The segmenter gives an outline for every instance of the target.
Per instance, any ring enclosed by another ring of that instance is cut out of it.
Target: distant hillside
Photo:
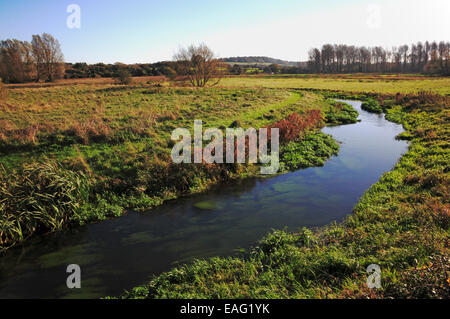
[[[284,60],[267,57],[261,56],[249,56],[245,57],[234,57],[222,58],[221,60],[224,62],[231,64],[278,64],[284,66],[297,66],[298,62],[286,61]]]

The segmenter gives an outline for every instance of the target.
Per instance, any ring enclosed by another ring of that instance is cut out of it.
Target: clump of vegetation
[[[379,114],[383,113],[383,108],[374,100],[370,98],[364,102],[362,103],[361,108],[366,111]]]
[[[270,134],[270,128],[279,128],[279,139],[281,144],[296,140],[302,137],[307,131],[312,129],[317,128],[323,125],[323,119],[320,110],[309,110],[306,114],[302,115],[295,113],[290,114],[287,118],[280,121],[276,122],[270,126],[269,125],[268,136],[272,136]]]
[[[131,74],[128,70],[124,68],[120,68],[117,72],[115,76],[118,84],[127,85],[131,84],[132,83],[132,79]]]
[[[239,120],[236,120],[232,122],[229,126],[229,128],[237,128],[241,127],[241,124]]]
[[[52,161],[24,165],[23,170],[6,173],[4,167],[0,177],[0,240],[1,246],[8,246],[24,239],[33,234],[50,232],[65,227],[82,212],[83,206],[87,203],[89,195],[89,185],[87,177],[81,172],[77,173],[63,168],[60,164]]]
[[[418,94],[396,94],[395,99],[396,104],[404,106],[406,111],[414,109],[421,108],[430,111],[438,111],[444,108],[448,108],[450,106],[448,97],[440,95],[435,94],[430,90],[426,91],[419,91]]]
[[[352,106],[345,103],[332,100],[328,101],[331,105],[325,112],[325,119],[328,124],[336,125],[356,123],[357,121],[358,113]]]
[[[335,141],[331,135],[328,135],[321,132],[309,133],[302,139],[299,141],[292,141],[280,149],[280,161],[284,166],[285,169],[290,170],[294,170],[300,168],[305,168],[315,166],[323,166],[326,160],[330,158],[333,155],[337,155],[339,150],[339,144]]]

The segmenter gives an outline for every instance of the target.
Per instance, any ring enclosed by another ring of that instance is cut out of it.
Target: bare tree
[[[359,47],[333,44],[335,45],[326,44],[322,46],[321,50],[314,48],[310,49],[308,53],[308,67],[310,72],[332,73],[339,72],[401,72],[405,73],[410,72],[423,72],[433,74],[450,75],[450,43],[442,41],[438,43],[434,41],[422,43],[420,41],[410,46],[404,45],[390,49],[386,49],[380,46],[370,47]]]
[[[345,46],[343,45],[334,45],[335,56],[336,60],[336,72],[340,73],[343,72],[344,57],[345,51]]]
[[[417,71],[420,72],[423,70],[423,65],[424,65],[423,61],[424,57],[424,51],[422,43],[419,41],[417,44],[416,48],[417,52]]]
[[[321,70],[321,53],[319,49],[315,48],[309,51],[309,59],[308,64],[310,68],[313,72],[319,73]]]
[[[37,74],[37,81],[43,78],[47,81],[53,81],[61,72],[61,68],[63,65],[64,60],[63,55],[61,51],[59,42],[52,35],[45,33],[41,35],[32,35],[32,46],[33,56],[36,64]]]
[[[408,60],[407,60],[409,48],[408,45],[403,45],[399,47],[399,52],[403,58],[403,72],[406,72],[407,70],[407,68],[406,68]]]
[[[183,75],[187,76],[192,85],[198,87],[205,87],[211,80],[215,79],[215,82],[211,85],[217,85],[222,77],[224,68],[211,49],[204,44],[197,46],[191,45],[187,48],[180,48],[178,52],[174,56],[174,60],[178,62],[179,66],[179,72]]]
[[[324,71],[331,73],[333,71],[332,68],[332,62],[334,61],[335,53],[333,45],[329,44],[326,44],[322,46],[321,53],[322,60],[323,70]]]
[[[354,69],[357,59],[358,55],[358,51],[356,47],[354,46],[349,46],[347,52],[347,54],[348,58],[347,58],[349,65],[350,63],[349,72],[353,72],[355,71]]]
[[[427,41],[425,42],[424,55],[425,55],[424,58],[424,63],[422,64],[426,65],[429,59],[430,52],[431,50],[431,46],[429,42]]]
[[[0,76],[7,82],[22,82],[31,80],[33,76],[33,63],[30,43],[14,39],[8,39],[4,41],[0,41]]]

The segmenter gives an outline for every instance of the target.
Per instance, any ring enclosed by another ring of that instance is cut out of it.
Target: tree
[[[34,72],[32,56],[32,51],[30,43],[14,39],[8,39],[4,41],[0,41],[0,76],[7,82],[17,83],[31,80]]]
[[[309,59],[308,64],[310,68],[313,72],[318,73],[321,71],[321,53],[319,49],[315,48],[309,51]]]
[[[119,84],[127,85],[131,83],[132,81],[131,74],[129,70],[128,70],[124,67],[120,67],[116,73],[115,76],[116,77]]]
[[[441,72],[441,69],[439,60],[438,53],[436,49],[435,49],[431,51],[431,54],[429,62],[425,65],[424,70],[425,73],[430,74],[437,74]]]
[[[242,73],[242,69],[240,65],[236,64],[234,64],[230,69],[230,73],[237,75],[240,75]]]
[[[200,44],[199,46],[192,45],[187,48],[180,48],[178,52],[174,56],[174,60],[178,62],[179,68],[181,75],[187,76],[192,85],[198,87],[205,87],[210,80],[217,79],[212,85],[217,85],[223,75],[223,71],[225,68],[219,60],[215,56],[212,50],[204,44]]]
[[[409,60],[407,60],[409,48],[408,45],[404,45],[399,47],[399,52],[400,54],[403,58],[403,72],[407,72],[407,67],[406,69],[407,61]]]
[[[346,55],[347,67],[349,72],[354,72],[355,70],[355,65],[357,61],[358,53],[358,49],[354,46],[348,46],[346,51],[347,57]]]
[[[271,64],[268,67],[269,72],[272,73],[276,74],[279,73],[281,68],[280,65],[279,65],[275,63]]]
[[[417,67],[417,71],[420,72],[423,70],[424,62],[423,64],[424,56],[424,49],[422,43],[419,41],[417,44],[416,48],[417,50],[417,63],[418,63]]]
[[[401,72],[405,73],[410,72],[422,72],[445,75],[450,74],[450,43],[442,41],[438,43],[426,41],[424,44],[420,41],[410,46],[404,45],[390,49],[386,49],[380,46],[370,47],[359,47],[333,44],[335,45],[326,44],[322,46],[321,50],[313,48],[308,51],[308,60],[307,65],[310,72],[332,73],[339,72]]]
[[[330,73],[333,71],[332,68],[332,63],[334,60],[335,53],[334,51],[334,47],[330,44],[326,44],[322,46],[321,54],[322,60],[322,70]]]
[[[43,35],[32,35],[32,49],[34,60],[36,64],[37,74],[37,82],[41,79],[45,79],[47,81],[53,81],[57,78],[61,76],[64,60],[58,40],[51,35],[46,33],[41,34]]]
[[[345,49],[346,46],[342,45],[334,45],[334,49],[335,53],[337,66],[336,69],[337,72],[341,73],[343,70],[344,59]]]

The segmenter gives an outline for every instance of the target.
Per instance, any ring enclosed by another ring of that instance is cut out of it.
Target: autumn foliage
[[[275,128],[279,128],[279,137],[282,144],[298,139],[302,134],[311,129],[316,128],[321,125],[323,118],[320,110],[311,110],[303,115],[297,113],[293,113],[289,115],[286,119],[281,120],[275,123],[268,127],[268,134],[270,138],[270,129]]]

